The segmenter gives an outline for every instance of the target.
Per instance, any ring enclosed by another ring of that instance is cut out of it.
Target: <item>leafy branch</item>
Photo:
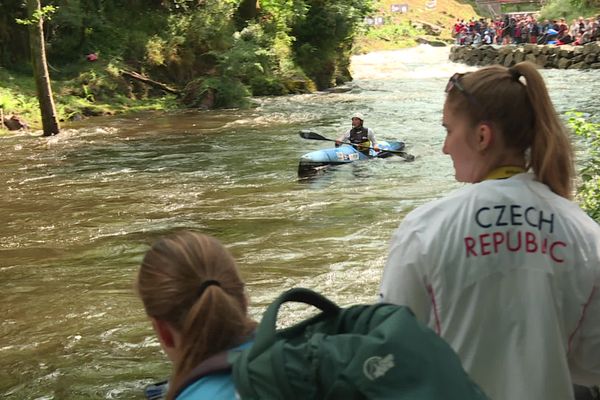
[[[587,147],[586,156],[582,163],[582,167],[580,171],[581,183],[578,188],[577,197],[583,209],[595,220],[600,223],[600,124],[591,122],[585,118],[583,114],[578,112],[567,112],[568,120],[568,125],[572,130],[574,134],[582,138]]]
[[[49,5],[43,7],[39,10],[36,10],[30,18],[24,19],[16,18],[15,21],[17,24],[24,25],[28,26],[38,24],[42,20],[50,20],[59,8],[55,6]]]

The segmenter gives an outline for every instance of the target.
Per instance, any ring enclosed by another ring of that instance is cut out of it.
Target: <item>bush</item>
[[[293,24],[291,31],[291,35],[296,38],[292,45],[293,56],[295,61],[315,83],[318,89],[322,90],[332,86],[338,78],[338,73],[344,69],[350,56],[349,50],[352,46],[354,38],[360,31],[364,23],[364,17],[372,11],[371,2],[367,0],[350,0],[342,2],[329,0],[307,0],[305,5],[309,6],[305,15]]]
[[[413,27],[409,21],[402,21],[397,23],[371,27],[362,35],[358,45],[354,49],[355,52],[360,54],[366,51],[394,49],[416,46],[416,42],[415,38],[426,33],[424,30]],[[367,49],[361,48],[366,44]]]
[[[581,164],[582,167],[580,171],[581,181],[576,196],[582,208],[595,220],[600,223],[600,124],[591,122],[585,119],[582,113],[573,112],[568,114],[568,124],[575,134],[581,138],[587,147],[586,156]]]
[[[210,108],[240,108],[247,107],[250,103],[248,97],[250,93],[247,87],[237,79],[218,77],[212,77],[207,79],[199,78],[188,83],[183,91],[183,96],[181,101],[186,107],[207,109]]]
[[[569,23],[571,19],[581,16],[595,15],[598,12],[593,7],[591,8],[582,2],[571,0],[554,0],[547,3],[540,11],[540,19],[556,19],[561,17],[566,18]]]

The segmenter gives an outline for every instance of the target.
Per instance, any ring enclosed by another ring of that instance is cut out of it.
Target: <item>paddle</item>
[[[301,130],[299,133],[300,136],[305,139],[316,140],[321,140],[326,141],[337,142],[336,140],[330,139],[323,136],[315,132],[307,130]],[[380,149],[380,154],[375,157],[385,158],[389,153],[403,157],[407,161],[413,161],[415,156],[402,151],[398,151],[390,150]],[[355,146],[351,143],[347,142],[340,142],[343,144],[349,144]],[[372,147],[364,147],[366,148],[376,150]]]

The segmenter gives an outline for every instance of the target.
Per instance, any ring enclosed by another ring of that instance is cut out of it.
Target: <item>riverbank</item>
[[[77,79],[67,80],[53,80],[52,85],[56,107],[57,116],[60,122],[77,121],[88,117],[119,114],[129,112],[171,110],[178,109],[175,95],[148,95],[141,99],[128,97],[125,90],[122,92],[104,93],[100,96],[94,96],[94,86],[102,87],[111,85],[110,79],[107,75],[105,65],[98,64],[86,66],[81,72]],[[15,115],[27,124],[29,130],[35,131],[41,129],[41,119],[33,76],[7,70],[0,67],[0,106],[5,118]],[[0,123],[0,135],[10,132]]]
[[[509,67],[523,61],[530,61],[542,68],[573,69],[600,69],[600,42],[592,42],[581,46],[575,46],[537,45],[533,44],[500,46],[494,45],[472,46],[452,46],[449,56],[450,61],[463,63],[474,66],[480,66],[498,64]]]
[[[98,62],[93,64],[81,65],[79,74],[76,78],[67,80],[53,79],[52,85],[58,120],[62,123],[82,120],[91,117],[122,114],[143,111],[172,111],[190,108],[182,104],[177,95],[162,92],[137,82],[126,82],[113,71],[114,67],[110,63]],[[27,125],[30,133],[41,129],[41,119],[33,76],[0,68],[0,109],[6,118],[15,115]],[[410,35],[402,37],[401,41],[389,41],[379,36],[382,31],[374,31],[370,37],[363,36],[357,40],[355,54],[367,54],[385,49],[386,51],[403,48],[416,47],[425,42],[436,41],[445,45],[434,36],[425,34],[419,26],[398,25],[397,28],[405,29]],[[11,133],[4,125],[0,123],[0,135]],[[131,95],[135,84],[136,96]],[[399,29],[398,34],[406,31]],[[50,71],[51,79],[54,74]]]
[[[50,73],[59,122],[66,122],[101,115],[111,115],[143,110],[168,110],[188,108],[212,108],[210,92],[219,91],[230,97],[228,107],[244,107],[238,104],[233,105],[235,96],[244,97],[243,87],[232,84],[241,80],[252,96],[297,93],[316,90],[308,84],[319,76],[315,61],[324,62],[331,51],[313,46],[319,56],[309,55],[303,64],[294,66],[300,54],[293,56],[289,43],[269,42],[270,36],[258,26],[243,30],[244,35],[235,36],[233,46],[230,32],[207,27],[207,31],[218,30],[227,46],[213,49],[214,53],[231,60],[223,65],[207,53],[216,43],[205,43],[199,38],[216,35],[203,33],[183,47],[170,45],[170,35],[145,37],[145,33],[160,31],[150,23],[158,23],[169,10],[144,7],[144,13],[155,18],[137,19],[131,22],[141,33],[123,49],[102,37],[80,38],[92,48],[95,56],[91,62],[77,49],[66,50],[71,43],[59,35],[52,38],[48,58]],[[451,0],[424,3],[418,0],[406,0],[404,12],[393,12],[394,0],[379,0],[371,16],[378,21],[370,26],[361,26],[356,29],[352,53],[359,54],[412,47],[425,43],[443,46],[451,41],[449,26],[457,18],[467,19],[478,16],[472,4]],[[0,68],[0,107],[7,116],[17,114],[33,131],[42,128],[34,81],[27,69],[26,55],[21,55],[22,63],[12,70]],[[113,14],[107,9],[100,12],[92,21],[104,21],[96,29],[118,30],[126,39],[133,29],[121,32],[120,13]],[[179,96],[162,91],[141,81],[122,76],[123,70],[144,73],[146,77],[172,85],[180,90]],[[335,79],[327,80],[329,85],[343,85],[348,78],[344,62],[336,66]],[[195,32],[197,25],[178,27],[184,32]],[[76,5],[69,15],[84,13]],[[222,76],[227,71],[238,71],[233,77]],[[328,26],[309,26],[315,29],[332,29]],[[136,56],[124,56],[116,50],[130,54]],[[0,134],[8,132],[0,125]],[[201,50],[187,48],[201,45]],[[192,55],[205,54],[197,59]]]

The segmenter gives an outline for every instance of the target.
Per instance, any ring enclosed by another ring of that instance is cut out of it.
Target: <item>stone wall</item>
[[[576,69],[600,69],[600,42],[596,41],[581,46],[555,45],[538,45],[532,44],[499,46],[495,45],[467,46],[452,46],[449,57],[450,61],[480,66],[494,64],[499,64],[509,67],[521,61],[530,61],[543,68]]]

